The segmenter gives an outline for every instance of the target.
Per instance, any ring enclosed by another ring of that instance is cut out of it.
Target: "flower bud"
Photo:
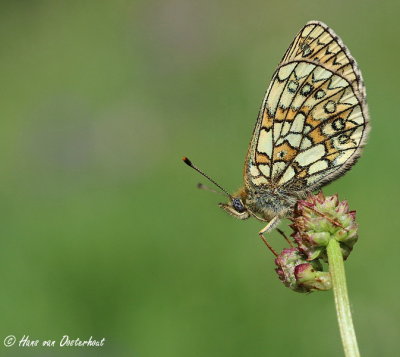
[[[318,258],[322,258],[326,260],[326,247],[331,239],[336,239],[340,244],[344,259],[348,257],[358,237],[357,234],[358,225],[355,221],[355,211],[349,211],[349,207],[347,201],[339,201],[337,195],[329,196],[325,197],[321,192],[316,195],[311,195],[305,200],[299,200],[295,208],[292,227],[294,231],[292,235],[298,245],[299,249],[306,255],[308,261]]]
[[[295,268],[294,273],[297,283],[304,288],[309,291],[322,290],[329,290],[332,286],[330,273],[321,271],[322,267],[319,260],[315,260],[311,263],[306,263],[298,265]]]
[[[276,271],[280,280],[289,288],[297,292],[306,293],[318,290],[329,290],[331,287],[330,273],[322,271],[322,266],[319,260],[308,262],[306,258],[298,248],[291,248],[289,249],[284,249],[275,260],[277,267]]]

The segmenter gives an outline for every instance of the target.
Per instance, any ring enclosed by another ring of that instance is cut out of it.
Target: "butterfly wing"
[[[367,107],[365,100],[365,90],[360,72],[354,60],[345,46],[332,30],[322,23],[313,21],[306,24],[296,37],[286,52],[273,77],[264,99],[250,145],[245,165],[245,184],[254,187],[279,188],[290,191],[312,191],[333,180],[348,170],[356,161],[366,140],[366,136],[369,129]]]

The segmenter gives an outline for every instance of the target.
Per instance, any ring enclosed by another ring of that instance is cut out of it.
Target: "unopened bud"
[[[358,225],[355,221],[355,211],[349,211],[349,209],[347,201],[339,201],[337,195],[329,196],[325,197],[321,192],[316,195],[311,195],[305,200],[299,200],[295,208],[292,227],[294,231],[292,235],[298,245],[299,249],[306,255],[308,261],[320,258],[326,259],[326,247],[331,239],[336,239],[340,244],[344,259],[348,257],[358,237],[357,234]]]
[[[323,272],[321,263],[317,260],[309,262],[299,248],[291,248],[289,249],[284,249],[275,260],[277,267],[276,271],[280,280],[289,288],[297,292],[306,293],[318,290],[329,290],[331,286],[330,274],[327,272]]]

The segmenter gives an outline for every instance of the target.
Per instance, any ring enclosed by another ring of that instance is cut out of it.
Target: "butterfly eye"
[[[240,213],[244,212],[245,210],[245,209],[240,199],[236,198],[233,198],[232,201],[232,205],[235,210]]]

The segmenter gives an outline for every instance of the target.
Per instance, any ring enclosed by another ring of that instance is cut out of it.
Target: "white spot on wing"
[[[300,154],[299,153],[295,159],[301,166],[306,166],[320,159],[325,153],[325,148],[323,144],[319,144],[315,146],[313,146]]]
[[[274,136],[274,140],[278,140],[277,139],[280,134],[282,126],[282,123],[276,123],[278,122],[274,123],[273,130]]]
[[[279,181],[279,184],[283,184],[287,182],[292,178],[294,177],[295,173],[295,171],[292,166],[289,166],[285,171],[283,175]]]
[[[278,77],[280,81],[286,80],[289,77],[293,70],[296,65],[296,63],[290,63],[290,64],[282,66],[279,70],[278,73]]]
[[[357,146],[359,145],[363,134],[363,127],[358,127],[353,133],[351,136],[351,139],[355,141]]]
[[[310,175],[317,172],[325,169],[328,168],[328,164],[326,160],[320,160],[311,165],[308,172]]]
[[[260,132],[258,144],[257,149],[259,152],[264,153],[270,157],[272,153],[272,130],[267,131],[266,129],[262,129]]]
[[[282,93],[282,95],[280,99],[279,105],[282,109],[286,109],[289,107],[296,92],[294,91],[292,92],[287,89]]]
[[[259,168],[260,170],[264,176],[269,177],[270,175],[270,169],[269,165],[261,164],[260,163]]]
[[[268,180],[263,176],[260,176],[260,177],[253,179],[252,178],[252,182],[256,185],[259,186],[263,184],[268,184]]]
[[[300,147],[300,150],[304,150],[310,148],[312,144],[311,140],[305,137],[302,139],[302,143]]]
[[[281,135],[284,136],[288,133],[289,130],[291,125],[290,122],[286,121],[286,123],[285,121],[282,129]]]
[[[352,112],[348,118],[348,120],[351,120],[360,125],[364,123],[365,120],[362,114],[362,112],[360,107],[359,105],[355,107]]]
[[[295,96],[293,101],[291,105],[291,108],[295,110],[299,110],[302,105],[304,102],[304,97],[300,95],[296,95],[298,96]]]
[[[285,167],[286,165],[286,163],[284,162],[275,162],[272,167],[272,177],[273,177],[281,173]]]
[[[331,100],[327,102],[324,106],[324,110],[328,113],[334,113],[336,110],[336,105],[335,101]]]
[[[309,125],[305,125],[303,132],[306,134],[309,132],[311,132],[309,131],[313,128]]]
[[[297,114],[292,124],[291,129],[292,132],[296,132],[298,133],[302,132],[304,124],[305,119],[305,115],[302,113],[298,113],[300,114]]]
[[[300,145],[301,137],[302,139],[302,134],[299,134],[291,133],[285,137],[285,140],[287,140],[291,146],[296,148],[297,147]]]
[[[342,88],[343,88],[349,85],[349,83],[341,77],[336,75],[335,75],[333,76],[332,76],[331,80],[328,86],[329,89]]]
[[[309,74],[315,67],[316,66],[307,62],[301,62],[296,66],[295,71],[295,75],[297,79],[303,78],[309,75]]]
[[[334,166],[338,166],[343,164],[352,156],[355,151],[355,149],[353,150],[349,149],[351,150],[342,151],[339,155],[334,161],[333,164]]]
[[[276,79],[273,83],[273,84],[269,92],[267,102],[267,108],[269,112],[271,115],[275,115],[280,96],[285,87],[286,83],[286,81],[282,82],[280,82]]]
[[[279,138],[275,143],[276,146],[282,144],[285,138],[286,137],[280,136]]]
[[[251,175],[254,176],[258,176],[260,175],[260,171],[259,170],[256,166],[252,165],[250,166],[250,170],[249,170]]]
[[[328,79],[329,78],[332,76],[332,72],[329,71],[324,69],[323,67],[318,67],[314,70],[313,75],[313,81],[316,82]]]
[[[353,92],[352,88],[350,86],[348,89],[347,87],[342,97],[340,98],[339,103],[344,103],[354,105],[358,103],[358,100]]]

